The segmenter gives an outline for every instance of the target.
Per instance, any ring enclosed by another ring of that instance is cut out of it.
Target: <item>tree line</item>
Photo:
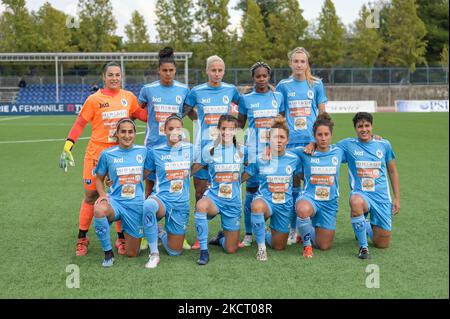
[[[297,0],[239,0],[236,9],[243,12],[239,31],[230,24],[229,0],[157,0],[155,9],[158,37],[155,44],[150,41],[149,32],[144,20],[144,12],[133,11],[130,22],[125,26],[125,39],[116,35],[117,23],[110,0],[78,0],[78,16],[74,17],[53,7],[47,2],[36,11],[28,12],[25,0],[1,0],[5,10],[0,16],[0,52],[72,52],[157,51],[165,45],[171,45],[178,51],[193,51],[190,67],[203,68],[206,57],[213,54],[219,54],[229,67],[246,67],[261,59],[276,67],[287,67],[287,52],[297,46],[304,46],[311,54],[311,62],[314,67],[406,67],[413,71],[418,66],[448,66],[448,36],[449,0],[393,0],[389,1],[377,0],[361,7],[357,21],[346,27],[337,14],[332,0],[325,0],[319,16],[316,20],[308,22],[303,16],[303,11]]]

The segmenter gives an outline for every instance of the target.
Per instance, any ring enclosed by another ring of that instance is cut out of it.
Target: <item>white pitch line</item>
[[[28,140],[10,141],[0,141],[0,144],[11,144],[26,143],[30,143],[47,142],[60,141],[64,141],[67,139],[44,139],[40,140]],[[77,140],[85,140],[90,139],[90,137],[82,137]],[[138,132],[136,135],[144,134],[144,132]]]
[[[21,119],[31,117],[29,116],[18,116],[16,117],[4,118],[0,118],[0,121],[6,121],[10,120]]]

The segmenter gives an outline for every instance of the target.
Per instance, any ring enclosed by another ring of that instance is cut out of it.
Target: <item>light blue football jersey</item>
[[[328,101],[321,79],[314,82],[311,88],[307,81],[299,81],[292,77],[280,81],[276,88],[277,91],[282,93],[285,100],[286,108],[286,112],[285,114],[290,133],[289,136],[289,144],[307,143],[315,141],[312,130],[313,125],[319,113],[318,105]]]
[[[258,156],[256,163],[251,163],[244,169],[250,176],[257,176],[259,183],[259,188],[257,196],[261,196],[269,202],[275,205],[284,204],[292,204],[292,193],[293,177],[301,172],[300,159],[296,154],[286,151],[286,153],[280,157],[276,156],[272,156],[271,161],[263,160],[262,156]]]
[[[104,176],[108,174],[109,178],[113,183],[110,189],[110,197],[119,202],[123,202],[125,201],[135,203],[143,202],[144,198],[143,181],[144,164],[147,156],[147,151],[144,146],[134,145],[131,148],[127,149],[116,146],[111,147],[102,151],[97,165],[93,172]]]
[[[282,94],[270,91],[265,93],[259,93],[254,90],[246,94],[242,95],[239,101],[239,105],[238,110],[240,114],[247,116],[248,124],[246,135],[246,144],[248,148],[249,162],[255,162],[258,155],[263,152],[265,148],[269,146],[269,133],[275,117],[285,110],[284,100]]]
[[[368,142],[362,142],[357,138],[347,138],[337,143],[337,146],[344,150],[348,163],[350,187],[352,191],[360,192],[377,202],[391,202],[391,198],[387,173],[387,166],[390,161],[396,159],[390,143],[386,140],[377,140],[373,139]]]
[[[195,158],[196,162],[201,163],[202,150],[210,143],[216,139],[219,133],[217,128],[218,120],[222,114],[229,114],[232,109],[232,103],[237,104],[239,100],[239,93],[236,87],[233,85],[222,82],[219,87],[213,87],[205,83],[194,87],[189,93],[186,100],[187,105],[197,108],[198,119],[195,124],[194,128],[195,150],[196,154]]]
[[[185,100],[189,92],[188,86],[177,81],[173,81],[173,84],[169,86],[162,85],[159,80],[142,87],[139,96],[139,101],[143,103],[147,103],[148,118],[146,131],[145,144],[148,147],[161,144],[165,144],[167,141],[166,135],[164,133],[164,124],[167,117],[174,113],[181,117]]]
[[[207,196],[212,198],[215,201],[220,201],[222,205],[237,206],[242,206],[241,191],[241,174],[243,170],[246,155],[246,151],[244,145],[239,145],[239,150],[233,145],[228,146],[220,145],[214,147],[214,143],[205,148],[202,158],[202,165],[207,166],[211,182],[206,194]],[[210,151],[213,146],[214,148],[214,152],[212,156]]]
[[[148,150],[147,158],[145,164],[145,169],[156,173],[156,180],[152,195],[156,196],[164,202],[168,203],[174,207],[182,207],[189,206],[190,185],[191,167],[193,163],[193,144],[183,142],[177,147],[172,147],[166,144],[161,144]]]
[[[345,163],[346,159],[344,151],[340,148],[331,144],[328,152],[322,152],[316,151],[311,155],[303,153],[304,147],[300,147],[289,150],[300,157],[304,176],[305,185],[301,195],[306,195],[311,198],[318,201],[328,201],[333,200],[339,197],[339,172],[341,163]]]

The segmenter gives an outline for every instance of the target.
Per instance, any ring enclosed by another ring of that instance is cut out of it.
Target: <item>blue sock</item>
[[[195,212],[194,217],[197,235],[197,238],[199,242],[201,251],[202,250],[207,250],[208,248],[207,244],[208,234],[208,224],[207,215],[208,214],[204,213]]]
[[[302,238],[303,246],[312,246],[312,242],[313,232],[315,237],[315,231],[310,218],[303,218],[297,217],[296,222],[297,230],[301,237]]]
[[[144,229],[144,233],[147,239],[150,249],[150,253],[158,253],[158,231],[156,213],[159,208],[159,206],[155,199],[152,198],[145,200],[143,209]]]
[[[269,246],[270,247],[272,248],[271,242],[272,240],[272,233],[269,229],[265,234],[265,239],[266,241]]]
[[[368,246],[366,231],[365,223],[365,219],[363,215],[359,215],[361,216],[351,218],[352,227],[354,231],[356,237],[359,243],[359,247],[363,247],[367,248]]]
[[[366,220],[365,222],[365,226],[366,232],[370,239],[371,240],[373,241],[373,230],[370,222]]]
[[[265,247],[265,223],[264,214],[260,214],[252,212],[251,214],[251,218],[253,231],[258,247]]]
[[[292,191],[293,199],[294,204],[291,217],[290,220],[290,227],[291,229],[295,229],[297,228],[296,223],[297,225],[297,214],[295,208],[295,202],[300,190],[300,187],[294,187]]]
[[[112,250],[111,242],[110,237],[110,226],[107,217],[103,217],[99,218],[95,217],[94,220],[95,232],[99,240],[100,240],[103,251],[107,251]]]
[[[224,235],[222,238],[220,238],[219,242],[223,249],[226,251],[225,245],[226,241],[226,239]]]
[[[252,230],[251,213],[251,203],[254,199],[255,193],[246,192],[244,204],[244,219],[245,233],[248,234],[252,234]]]

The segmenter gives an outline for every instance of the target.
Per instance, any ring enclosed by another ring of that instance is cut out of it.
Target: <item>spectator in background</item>
[[[96,93],[99,89],[99,87],[97,83],[94,83],[91,88],[91,94],[92,94]]]
[[[18,84],[18,87],[21,88],[25,88],[26,86],[26,81],[22,78],[21,78]]]

